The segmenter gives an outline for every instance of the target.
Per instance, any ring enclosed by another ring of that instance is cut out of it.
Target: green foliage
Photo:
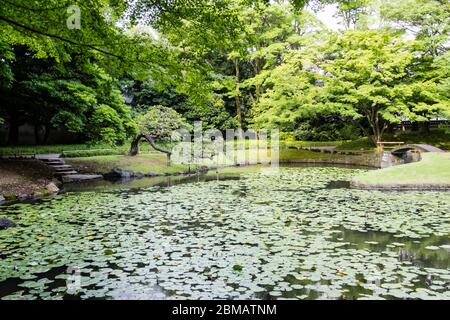
[[[47,131],[56,128],[64,128],[73,133],[77,133],[85,139],[99,141],[103,139],[111,144],[120,144],[135,131],[130,109],[126,106],[117,85],[116,81],[100,67],[88,56],[78,56],[70,62],[58,63],[53,59],[36,59],[36,53],[21,47],[14,47],[15,59],[6,61],[13,73],[14,79],[11,85],[2,88],[2,96],[0,97],[3,107],[0,113],[10,125],[16,126],[26,123],[39,127],[44,126]],[[36,143],[41,142],[37,135]],[[11,138],[9,143],[15,143]]]
[[[128,150],[129,149],[121,148],[115,148],[111,149],[102,149],[84,150],[64,151],[62,154],[63,157],[68,158],[92,157],[98,156],[119,155],[125,155]]]
[[[216,128],[224,130],[238,126],[232,116],[228,113],[223,104],[218,101],[216,103],[210,102],[195,103],[188,94],[179,93],[175,87],[169,87],[163,88],[159,87],[157,82],[151,79],[143,81],[134,81],[126,83],[124,92],[131,100],[130,104],[134,113],[145,113],[150,106],[159,105],[171,108],[181,114],[188,122],[201,121],[204,128]]]
[[[356,138],[359,132],[351,126],[359,126],[373,142],[380,141],[388,127],[406,118],[414,122],[424,122],[433,117],[450,117],[450,77],[448,45],[449,5],[445,0],[402,0],[394,2],[385,0],[293,0],[288,2],[257,0],[128,1],[98,0],[76,3],[81,9],[81,29],[71,29],[67,27],[69,1],[30,2],[25,0],[5,0],[0,10],[0,122],[10,126],[10,143],[16,143],[17,127],[27,122],[39,130],[45,128],[44,138],[37,135],[36,143],[42,143],[52,129],[65,129],[79,136],[80,141],[103,141],[111,145],[120,144],[137,132],[132,116],[148,111],[159,120],[147,106],[160,105],[174,110],[189,122],[201,120],[204,128],[224,129],[240,127],[277,128],[291,137],[319,140]],[[330,31],[309,10],[302,10],[306,4],[315,9],[325,4],[335,4],[338,16],[342,21],[346,31]],[[131,109],[127,107],[119,89],[127,96]],[[317,120],[334,118],[335,125]],[[156,135],[167,140],[166,134],[156,131]],[[153,126],[155,121],[149,117],[145,120]]]
[[[26,146],[0,147],[0,154],[8,155],[15,154],[19,155],[22,154],[52,154],[61,153],[69,155],[70,154],[80,153],[86,154],[98,152],[102,153],[111,152],[111,154],[125,154],[128,150],[128,146],[118,146],[111,148],[111,146],[105,143],[91,143],[87,144],[81,144],[59,145],[50,145]]]
[[[324,78],[324,87],[321,91],[322,101],[319,111],[329,113],[337,113],[344,117],[358,121],[362,128],[361,120],[367,121],[370,129],[365,131],[375,141],[380,141],[389,123],[398,123],[406,117],[413,121],[422,121],[425,113],[427,117],[445,115],[446,102],[441,101],[442,97],[437,94],[436,83],[419,77],[415,78],[409,76],[414,67],[417,43],[413,41],[402,40],[387,32],[373,31],[348,31],[337,38],[333,45],[326,49],[325,54],[330,58],[322,65],[327,74]]]
[[[308,122],[303,122],[294,132],[294,138],[301,141],[328,141],[351,140],[360,138],[359,129],[354,126],[349,124],[343,125],[339,123],[327,123],[320,125],[315,124],[315,125]]]
[[[255,77],[247,79],[244,83],[254,86],[259,85],[259,96],[252,108],[253,121],[257,127],[274,128],[292,132],[296,129],[299,122],[320,116],[328,116],[337,117],[338,122],[351,122],[363,129],[373,142],[380,140],[389,124],[398,123],[406,118],[412,121],[424,121],[436,117],[448,117],[450,106],[448,94],[449,90],[448,52],[434,58],[429,58],[427,41],[435,41],[421,34],[413,41],[404,39],[397,33],[385,29],[369,30],[368,26],[372,23],[368,17],[372,9],[371,1],[323,1],[327,3],[338,2],[338,15],[344,19],[347,31],[332,34],[304,14],[295,20],[298,27],[286,41],[281,38],[272,38],[269,47],[282,49],[278,52],[266,48],[253,50],[250,55],[257,56],[264,52],[276,52],[274,64],[265,56],[263,70]],[[319,129],[324,124],[316,123],[313,128],[306,129],[317,139],[333,139],[335,129],[325,130]],[[443,19],[434,19],[434,28],[440,28],[441,34],[445,34],[445,13],[436,9],[436,1],[434,7]],[[268,23],[270,35],[276,34],[281,30]],[[299,128],[299,137],[306,138],[309,133]],[[311,30],[314,25],[314,31],[302,32],[302,28]],[[285,25],[284,30],[288,30],[293,25]],[[347,137],[351,137],[351,130],[347,130]],[[255,25],[259,18],[253,17]],[[409,11],[414,10],[415,6],[410,6]],[[265,18],[271,17],[266,13]],[[423,22],[425,28],[427,23]]]
[[[389,133],[385,134],[384,141],[394,141],[403,142],[407,144],[429,144],[437,147],[441,149],[449,151],[450,149],[450,134],[447,128],[442,129],[433,129],[429,132],[425,133],[417,131],[409,131],[401,132],[393,134]],[[338,145],[338,149],[343,150],[373,150],[374,148],[373,144],[368,137],[364,137],[350,141],[343,142]]]
[[[173,109],[162,106],[153,106],[148,108],[148,110],[145,114],[138,116],[136,121],[138,125],[139,133],[148,134],[157,141],[163,142],[167,142],[171,141],[173,132],[178,129],[182,129],[190,131],[192,128],[180,114]]]
[[[399,0],[395,1],[382,1],[380,11],[382,17],[391,23],[391,27],[402,32],[406,32],[413,33],[416,39],[424,43],[424,49],[425,53],[434,56],[440,55],[448,51],[448,35],[450,31],[450,3],[445,0]]]
[[[369,137],[364,137],[350,141],[347,141],[343,142],[337,146],[338,151],[339,150],[348,151],[362,151],[366,150],[373,151],[375,147],[373,143]],[[392,139],[388,139],[390,140],[394,141]]]
[[[112,108],[106,105],[100,105],[94,109],[90,123],[92,127],[93,134],[99,134],[99,138],[100,140],[112,145],[119,144],[123,144],[126,138],[126,132],[118,113]]]

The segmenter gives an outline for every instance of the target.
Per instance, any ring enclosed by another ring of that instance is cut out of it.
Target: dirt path
[[[17,196],[25,194],[28,195],[38,192],[46,187],[53,179],[53,171],[41,162],[34,160],[0,160],[0,194],[6,197],[14,195]]]

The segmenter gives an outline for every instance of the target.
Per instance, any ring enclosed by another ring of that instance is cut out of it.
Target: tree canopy
[[[131,146],[130,155],[136,155],[139,151],[138,147],[141,139],[144,138],[157,150],[170,155],[171,151],[157,145],[156,142],[170,142],[176,138],[182,138],[179,136],[174,138],[174,134],[179,130],[185,130],[189,132],[192,128],[180,114],[171,108],[158,105],[156,106],[151,106],[145,114],[138,116],[137,120],[138,128],[137,135],[134,139]]]
[[[387,128],[405,119],[420,123],[432,118],[449,116],[449,2],[441,0],[346,0],[276,1],[254,0],[125,1],[109,0],[31,2],[24,0],[4,0],[0,9],[0,123],[7,127],[9,144],[17,144],[18,127],[26,123],[35,127],[37,143],[43,143],[52,130],[63,129],[78,135],[81,140],[120,144],[135,136],[140,116],[148,112],[151,106],[160,105],[175,110],[188,122],[201,120],[206,128],[279,128],[289,135],[308,136],[304,130],[334,130],[342,133],[315,136],[344,138],[349,131],[364,132],[375,142],[379,141]],[[314,11],[332,4],[336,9],[336,17],[342,21],[340,30],[331,30],[314,15]]]

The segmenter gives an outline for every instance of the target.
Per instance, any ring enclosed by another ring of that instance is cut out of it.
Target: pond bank
[[[166,155],[159,153],[152,153],[150,154],[143,154],[133,157],[117,155],[109,156],[101,156],[78,158],[67,158],[66,162],[71,165],[79,172],[93,173],[107,175],[131,177],[154,176],[185,174],[195,173],[196,169],[195,166],[172,164],[168,167]],[[379,167],[376,157],[371,154],[366,155],[350,156],[327,154],[298,149],[281,149],[279,159],[279,163],[296,163],[339,164],[376,167]],[[262,164],[269,163],[270,157],[267,161],[257,161]],[[211,165],[207,168],[211,169]]]
[[[120,155],[87,157],[79,158],[65,158],[65,161],[81,174],[98,174],[108,180],[149,178],[158,177],[190,176],[198,173],[203,174],[213,170],[226,171],[227,167],[218,168],[213,166],[196,168],[192,166],[172,164],[168,165],[166,156],[159,153],[151,153],[131,157]],[[62,185],[60,181],[53,178],[55,172],[43,163],[36,160],[1,160],[0,171],[5,178],[0,181],[0,203],[36,199],[58,193]],[[363,167],[377,167],[376,158],[367,156],[348,156],[324,154],[305,150],[281,149],[280,154],[280,164],[340,165],[349,165]],[[255,164],[248,165],[230,166],[231,170],[241,167],[254,166]],[[63,181],[66,186],[68,181]]]
[[[450,153],[433,153],[422,153],[422,161],[392,167],[380,170],[368,172],[356,177],[352,180],[352,187],[360,189],[373,190],[438,190],[436,191],[450,190]]]
[[[284,160],[280,160],[280,163],[299,163],[316,164],[345,165],[363,167],[380,168],[380,160],[375,156],[371,154],[366,155],[350,156],[342,156],[329,158],[309,159],[298,159]]]
[[[37,199],[60,192],[59,191],[60,182],[53,178],[53,171],[44,164],[35,160],[0,160],[0,204],[9,201],[33,199]]]

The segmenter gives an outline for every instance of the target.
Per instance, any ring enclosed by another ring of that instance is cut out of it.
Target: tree
[[[424,54],[436,57],[447,52],[449,47],[450,19],[450,2],[445,0],[398,0],[394,2],[390,1],[383,1],[381,7],[380,13],[382,18],[387,22],[391,28],[414,36],[416,40],[420,41],[424,43]]]
[[[180,93],[176,86],[160,86],[159,82],[150,78],[143,81],[125,81],[122,86],[124,93],[133,112],[138,114],[146,112],[149,106],[159,105],[172,108],[179,113],[190,123],[197,121],[202,121],[203,128],[216,128],[220,130],[224,130],[238,127],[236,121],[230,113],[226,110],[224,105],[218,98],[211,101],[197,101],[189,96],[189,92]],[[206,92],[207,96],[211,92]]]
[[[71,132],[91,141],[98,141],[103,139],[112,144],[123,144],[126,137],[134,133],[134,125],[129,108],[125,104],[117,85],[116,81],[95,63],[95,59],[89,54],[82,55],[74,54],[70,62],[58,63],[54,58],[36,59],[34,53],[21,46],[12,48],[13,55],[3,63],[11,71],[12,79],[0,88],[1,92],[0,101],[2,105],[0,115],[4,117],[9,126],[9,143],[15,145],[18,141],[18,127],[27,122],[35,127],[36,144],[45,142],[49,135],[51,130],[57,128],[64,128]],[[44,136],[41,140],[40,129],[44,127]]]
[[[405,41],[388,32],[381,32],[374,30],[368,31],[348,31],[331,42],[334,44],[325,51],[325,61],[321,66],[326,73],[323,78],[325,86],[321,89],[320,102],[318,106],[318,112],[335,112],[348,119],[357,123],[376,145],[381,140],[389,123],[399,123],[405,118],[416,119],[418,111],[428,110],[430,114],[438,115],[440,111],[440,98],[434,90],[427,90],[427,94],[417,94],[422,87],[434,84],[414,79],[411,73],[414,69],[415,58],[417,45],[416,41]],[[410,108],[412,102],[417,106],[415,110]]]
[[[173,109],[161,106],[154,106],[149,108],[146,113],[137,117],[138,133],[132,142],[129,155],[134,156],[138,154],[139,150],[139,142],[143,139],[147,140],[154,149],[167,154],[170,160],[171,151],[163,147],[157,145],[157,141],[159,143],[170,142],[173,136],[175,130],[182,129],[191,130],[191,126],[185,121],[182,116]]]
[[[338,16],[343,17],[344,25],[346,30],[352,29],[357,29],[362,27],[366,27],[367,20],[367,16],[369,12],[369,5],[372,0],[340,0],[336,1],[333,1],[338,3]]]
[[[127,22],[127,13],[130,9],[127,1],[105,0],[75,1],[81,23],[80,28],[69,28],[68,24],[73,13],[68,9],[74,6],[74,1],[68,0],[51,0],[31,3],[26,0],[4,0],[0,9],[0,40],[14,46],[25,46],[29,50],[35,52],[36,58],[54,58],[57,62],[70,60],[72,52],[84,53],[88,52],[96,55],[101,65],[107,69],[109,73],[117,75],[127,71],[135,73],[143,70],[154,69],[168,64],[170,53],[167,46],[160,42],[154,40],[148,32],[133,32],[133,26]],[[120,28],[123,24],[127,28]]]
[[[407,103],[410,109],[415,114],[409,120],[413,121],[413,130],[421,129],[425,132],[429,132],[429,119],[434,116],[444,116],[450,114],[450,105],[448,93],[448,82],[449,77],[448,68],[444,66],[448,61],[448,57],[450,25],[450,5],[449,1],[433,0],[401,0],[395,2],[395,6],[392,2],[383,1],[381,7],[381,16],[386,22],[390,29],[412,36],[420,45],[416,53],[414,65],[410,68],[410,85],[403,91],[408,97]]]
[[[310,116],[312,108],[308,108],[317,94],[316,84],[319,80],[318,69],[316,63],[319,45],[327,43],[329,34],[324,25],[309,13],[305,12],[300,15],[294,15],[294,24],[288,24],[283,27],[287,28],[288,36],[281,41],[273,43],[271,47],[279,47],[276,51],[263,48],[265,52],[270,53],[266,59],[272,56],[272,63],[265,66],[262,72],[254,78],[247,80],[247,83],[260,83],[260,96],[252,109],[253,123],[260,128],[279,128],[283,131],[290,132],[296,129],[299,121]]]

